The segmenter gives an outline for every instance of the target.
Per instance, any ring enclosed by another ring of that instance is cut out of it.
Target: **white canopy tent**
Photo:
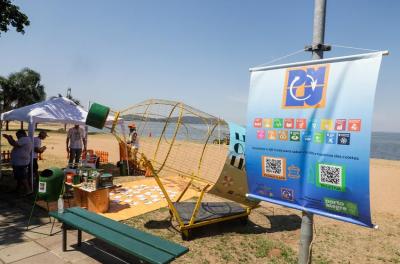
[[[44,101],[26,106],[6,112],[1,114],[0,121],[20,121],[27,122],[29,125],[28,131],[33,143],[33,140],[35,128],[37,123],[53,123],[72,124],[85,125],[85,123],[88,112],[70,100],[64,97],[54,97]],[[109,115],[105,124],[110,125],[114,122],[114,118]],[[33,171],[31,167],[31,173],[32,187],[33,185]],[[1,128],[0,130],[0,143],[1,141]],[[33,158],[33,149],[32,151],[32,160]],[[86,128],[86,134],[87,132],[87,126]]]
[[[77,105],[72,101],[64,97],[54,97],[44,101],[26,106],[6,112],[1,114],[1,121],[21,121],[26,122],[30,125],[38,123],[61,123],[85,125],[86,117],[88,113],[81,107]],[[114,121],[110,117],[108,121]]]

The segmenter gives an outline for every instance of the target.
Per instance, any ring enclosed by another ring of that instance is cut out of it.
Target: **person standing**
[[[46,139],[48,137],[47,132],[42,130],[43,131],[40,131],[37,137],[34,137],[33,144],[34,149],[33,162],[33,174],[35,179],[35,183],[37,183],[39,177],[38,168],[38,161],[39,155],[43,153],[46,149],[46,146],[42,146],[42,140]]]
[[[33,191],[28,181],[28,165],[30,164],[31,158],[32,146],[32,142],[24,130],[21,129],[16,132],[17,141],[10,135],[4,134],[3,136],[8,140],[9,144],[13,146],[11,153],[11,162],[14,176],[17,181],[17,186],[16,191],[20,191],[23,187],[25,190],[25,195],[30,195]]]
[[[69,159],[68,163],[73,165],[73,163],[77,164],[80,162],[80,158],[82,153],[82,148],[84,152],[85,150],[86,152],[86,143],[87,143],[84,130],[77,125],[73,125],[75,126],[73,127],[68,130],[66,142],[67,154],[68,152]]]
[[[137,150],[138,150],[139,146],[139,140],[136,129],[136,124],[134,123],[132,123],[128,125],[129,129],[129,139],[128,144],[131,144],[131,147]]]
[[[137,155],[139,147],[139,140],[138,135],[136,129],[136,124],[134,123],[132,123],[128,125],[129,131],[129,141],[127,142],[130,146],[130,158],[133,164],[132,165],[132,169],[135,174],[138,169],[138,162]]]

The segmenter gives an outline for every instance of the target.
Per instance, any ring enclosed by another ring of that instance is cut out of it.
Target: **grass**
[[[172,226],[164,228],[169,219],[169,214],[167,209],[163,208],[158,210],[133,218],[124,221],[125,224],[181,244],[189,248],[189,252],[176,260],[176,263],[269,263],[284,264],[297,263],[297,254],[288,246],[282,243],[269,238],[267,234],[258,232],[251,223],[246,226],[241,225],[239,221],[234,221],[206,226],[198,229],[194,229],[194,238],[189,241],[183,241],[179,232]],[[149,229],[149,223],[152,223]]]
[[[180,234],[173,226],[169,225],[169,214],[167,209],[163,208],[125,221],[129,225],[165,238],[188,247],[190,251],[175,261],[177,263],[261,263],[286,264],[297,263],[297,254],[300,224],[292,214],[272,214],[262,208],[257,209],[253,211],[246,226],[241,225],[239,221],[227,222],[208,226],[194,230],[194,238],[190,241],[182,241]],[[400,264],[400,251],[397,243],[400,238],[400,231],[397,227],[398,218],[391,218],[388,222],[386,214],[376,220],[382,224],[380,231],[363,228],[357,228],[349,224],[342,224],[323,218],[316,220],[318,224],[313,247],[313,263],[320,264],[347,263],[395,263]],[[150,228],[148,222],[154,222]]]

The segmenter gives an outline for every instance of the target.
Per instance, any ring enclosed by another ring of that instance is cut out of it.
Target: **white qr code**
[[[279,179],[286,179],[286,160],[285,158],[281,158],[273,157],[263,156],[262,160],[263,164],[262,163],[263,171],[263,176]]]
[[[343,166],[327,164],[318,164],[318,182],[320,186],[327,187],[332,187],[335,189],[341,190],[346,187],[345,186],[344,177],[345,175]]]

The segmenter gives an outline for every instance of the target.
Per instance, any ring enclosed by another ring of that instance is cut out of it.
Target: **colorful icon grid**
[[[332,119],[308,120],[305,118],[255,118],[253,122],[253,127],[258,128],[256,132],[257,139],[274,141],[274,140],[320,144],[349,145],[351,144],[351,137],[354,132],[356,133],[361,131],[362,119]]]

